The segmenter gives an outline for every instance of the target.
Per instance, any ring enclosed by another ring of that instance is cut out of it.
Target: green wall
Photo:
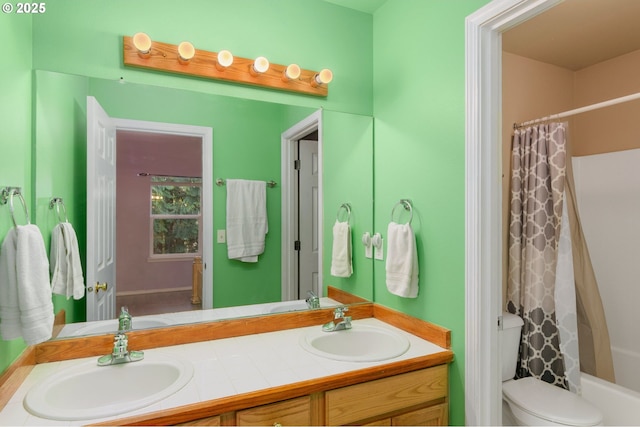
[[[466,16],[485,4],[487,0],[388,0],[374,15],[374,77],[375,157],[375,229],[385,236],[393,206],[402,198],[412,199],[414,212],[412,225],[416,235],[420,270],[418,299],[405,299],[392,295],[386,289],[384,262],[375,262],[375,301],[450,329],[455,360],[450,369],[451,424],[464,424],[465,255],[464,223],[465,173],[465,72],[464,21]],[[396,63],[400,51],[403,67]]]
[[[115,80],[123,76],[126,81],[283,103],[370,115],[372,107],[372,16],[318,0],[192,0],[179,2],[175,0],[116,0],[102,1],[70,0],[49,0],[45,14],[33,16],[33,68]],[[335,75],[326,99],[233,84],[159,73],[124,67],[122,63],[122,35],[132,35],[140,31],[146,32],[152,39],[173,44],[189,39],[196,48],[212,51],[227,49],[239,57],[252,58],[261,55],[278,64],[298,63],[303,68],[315,70],[331,68]]]
[[[0,40],[9,41],[4,43],[3,54],[0,58],[0,91],[2,99],[0,103],[0,115],[2,122],[0,129],[0,187],[8,186],[21,188],[31,214],[33,216],[33,195],[31,173],[32,136],[31,129],[32,106],[31,101],[32,37],[31,33],[32,27],[31,17],[27,15],[4,14],[0,15]],[[21,338],[10,341],[0,341],[0,373],[13,362],[26,346]],[[5,235],[12,225],[8,206],[0,204],[0,242],[4,240]],[[24,221],[24,216],[17,216],[18,221]]]

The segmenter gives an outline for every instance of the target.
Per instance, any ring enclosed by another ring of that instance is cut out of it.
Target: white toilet
[[[518,356],[518,351],[523,320],[519,317],[510,313],[503,313],[502,372],[503,407],[503,425],[515,425],[534,426],[539,425],[590,426],[602,425],[603,415],[601,411],[579,396],[569,391],[550,384],[541,380],[530,377],[514,380]]]

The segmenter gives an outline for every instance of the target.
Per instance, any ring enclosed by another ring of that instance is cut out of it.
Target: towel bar
[[[63,200],[64,199],[55,197],[50,200],[49,207],[49,209],[56,209],[57,216],[59,222],[68,222],[68,218],[66,208],[64,204]],[[60,210],[61,206],[64,214],[64,219],[62,218]]]
[[[342,203],[338,209],[336,217],[337,222],[341,220],[339,218],[341,210],[345,209],[347,213],[347,217],[346,222],[349,222],[351,214],[351,208],[350,203]]]
[[[17,195],[22,204],[25,214],[27,224],[30,224],[30,219],[28,210],[25,199],[21,193],[21,187],[3,187],[0,197],[0,204],[5,204],[9,203],[9,207],[12,221],[15,227],[17,228],[17,222],[15,218],[15,215],[13,203],[13,197]]]
[[[398,206],[402,206],[406,210],[410,212],[410,216],[409,219],[408,224],[411,224],[413,216],[412,203],[410,199],[402,199],[397,203],[395,204],[392,210],[391,215],[391,221],[394,222],[393,218],[394,216],[395,211]]]
[[[271,181],[266,181],[267,187],[272,188],[276,187],[277,186],[277,182],[270,180]],[[224,186],[225,184],[225,180],[221,178],[217,178],[216,181],[216,185],[220,186]]]

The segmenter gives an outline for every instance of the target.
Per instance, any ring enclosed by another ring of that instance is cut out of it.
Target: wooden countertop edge
[[[147,414],[139,415],[92,424],[92,426],[130,425],[172,425],[222,414],[243,409],[295,398],[311,394],[383,378],[439,365],[445,366],[453,360],[453,353],[450,349],[441,352],[373,367],[366,368],[316,379],[304,381],[243,394],[191,404],[179,407]]]

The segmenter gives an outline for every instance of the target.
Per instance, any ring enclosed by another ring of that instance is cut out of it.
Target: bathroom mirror
[[[34,71],[35,144],[33,169],[35,178],[36,220],[48,245],[51,232],[60,218],[49,206],[52,197],[63,198],[69,220],[78,234],[81,257],[85,262],[86,240],[86,171],[86,97],[94,96],[110,116],[121,119],[211,127],[213,132],[212,155],[213,179],[253,179],[279,182],[281,178],[281,134],[313,113],[318,109],[235,98],[177,89],[137,84],[43,71]],[[323,236],[314,236],[314,244],[322,240],[323,278],[322,290],[330,285],[368,300],[373,298],[373,264],[365,255],[359,237],[372,228],[373,117],[323,110],[322,115],[321,143],[322,165]],[[256,265],[227,259],[226,244],[216,242],[220,230],[225,230],[226,186],[213,184],[211,188],[213,219],[209,229],[213,236],[213,289],[213,307],[221,318],[268,313],[261,311],[252,313],[238,308],[280,302],[282,293],[281,218],[281,187],[267,188],[267,205],[269,224],[265,251]],[[152,299],[164,292],[192,287],[192,263],[182,261],[182,278],[176,283],[165,283],[157,291],[140,285],[148,277],[151,285],[156,285],[176,267],[154,274],[165,261],[153,258],[147,230],[146,237],[131,240],[124,248],[118,247],[115,264],[127,265],[133,273],[117,272],[118,290]],[[351,204],[351,217],[354,272],[348,279],[330,276],[332,231],[339,207],[344,203]],[[131,183],[123,189],[119,187],[118,204],[125,204],[119,197],[143,199],[143,203],[117,214],[115,228],[124,221],[131,221],[145,206],[147,217],[150,202],[149,177],[137,174],[164,174],[152,169],[161,163],[152,151],[141,155],[148,162],[131,177]],[[55,310],[65,309],[67,322],[85,320],[85,299],[77,301],[54,295]],[[179,315],[182,323],[212,320],[195,311]],[[134,155],[130,152],[117,160],[135,165]],[[148,192],[132,195],[139,183],[145,184]],[[184,164],[184,160],[174,153],[176,163]],[[129,308],[134,319],[138,314],[133,306]],[[128,281],[136,285],[127,290]],[[134,251],[143,252],[135,258]],[[190,175],[181,172],[174,175]]]

